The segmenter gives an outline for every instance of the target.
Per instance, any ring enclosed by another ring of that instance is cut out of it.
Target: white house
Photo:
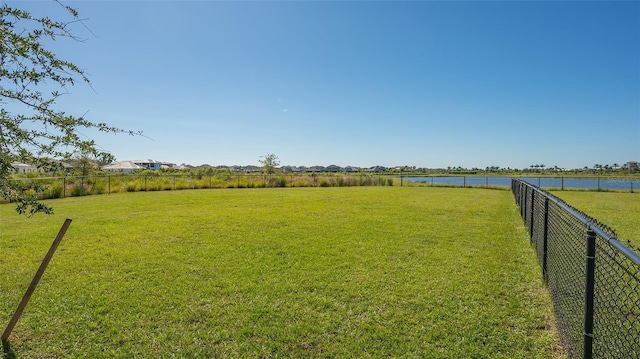
[[[174,163],[168,162],[161,162],[161,169],[168,169],[181,170],[187,168],[186,166],[182,165],[178,165]]]
[[[139,166],[132,161],[122,161],[120,162],[114,162],[110,164],[103,166],[102,170],[110,172],[116,172],[131,173],[140,170],[144,169],[143,167]]]
[[[137,160],[131,161],[135,164],[146,169],[153,170],[160,170],[162,165],[162,162],[149,159],[145,159],[141,160]]]
[[[14,162],[11,164],[14,169],[15,173],[23,173],[34,172],[38,171],[38,170],[35,166],[27,164],[16,162]]]

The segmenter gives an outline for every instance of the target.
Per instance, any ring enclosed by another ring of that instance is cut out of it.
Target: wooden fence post
[[[42,262],[31,283],[18,306],[18,307],[1,337],[2,342],[7,341],[14,327],[18,321],[22,313],[29,301],[48,265],[62,239],[71,223],[72,219],[66,219],[59,232]]]

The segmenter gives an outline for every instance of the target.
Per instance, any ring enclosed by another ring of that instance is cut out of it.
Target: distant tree
[[[90,121],[81,116],[77,117],[66,113],[55,106],[56,99],[68,92],[67,88],[78,82],[91,83],[84,71],[71,62],[58,58],[48,47],[61,37],[81,41],[70,32],[69,25],[81,21],[76,10],[55,1],[66,10],[71,19],[67,22],[53,20],[47,17],[34,17],[28,12],[3,4],[0,8],[0,196],[16,204],[17,213],[32,215],[39,212],[52,213],[52,209],[9,178],[13,170],[12,162],[28,163],[48,172],[60,168],[61,164],[55,159],[68,161],[75,155],[82,154],[104,161],[112,160],[113,156],[99,148],[93,140],[84,138],[79,129],[92,128],[104,132],[133,134],[133,132]]]
[[[83,155],[78,155],[70,161],[74,168],[74,174],[81,176],[87,176],[95,172],[98,168],[98,164],[91,159],[87,156]]]
[[[263,173],[269,177],[269,180],[271,180],[272,174],[275,173],[277,166],[280,164],[278,156],[274,154],[270,153],[264,156],[260,156],[259,162],[261,163],[263,171]]]

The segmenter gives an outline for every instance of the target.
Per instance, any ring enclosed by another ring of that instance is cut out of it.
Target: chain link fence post
[[[548,257],[548,247],[549,217],[549,199],[545,197],[544,204],[544,213],[543,236],[543,252],[542,265],[543,277],[546,283],[548,283],[547,263]]]
[[[530,242],[533,243],[534,239],[534,223],[535,203],[535,191],[531,190],[530,205],[531,206],[530,213],[530,221],[529,226],[530,238]]]
[[[586,268],[585,291],[585,307],[584,330],[584,359],[590,359],[593,357],[593,341],[594,337],[593,332],[594,300],[595,271],[596,233],[589,226],[586,237],[587,244],[586,257]]]

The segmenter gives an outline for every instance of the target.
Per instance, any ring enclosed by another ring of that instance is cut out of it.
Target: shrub
[[[135,187],[137,187],[135,182],[130,182],[132,183],[125,183],[123,187],[123,190],[127,192],[134,192],[138,189]]]
[[[102,194],[107,192],[107,187],[105,183],[101,181],[102,182],[97,182],[93,185],[91,189],[91,193],[96,194]]]
[[[82,196],[86,194],[86,190],[84,186],[80,185],[74,185],[71,189],[71,196]]]
[[[51,185],[48,189],[50,190],[48,192],[49,198],[61,198],[63,193],[63,189],[62,185],[58,184],[53,184],[55,185]]]
[[[286,177],[280,177],[275,180],[275,186],[278,187],[286,187],[287,181]]]
[[[311,185],[312,184],[308,181],[304,179],[298,178],[300,179],[294,180],[296,181],[292,183],[292,187],[310,187]]]
[[[372,178],[368,176],[360,176],[359,178],[359,182],[360,186],[371,186],[373,183]]]

